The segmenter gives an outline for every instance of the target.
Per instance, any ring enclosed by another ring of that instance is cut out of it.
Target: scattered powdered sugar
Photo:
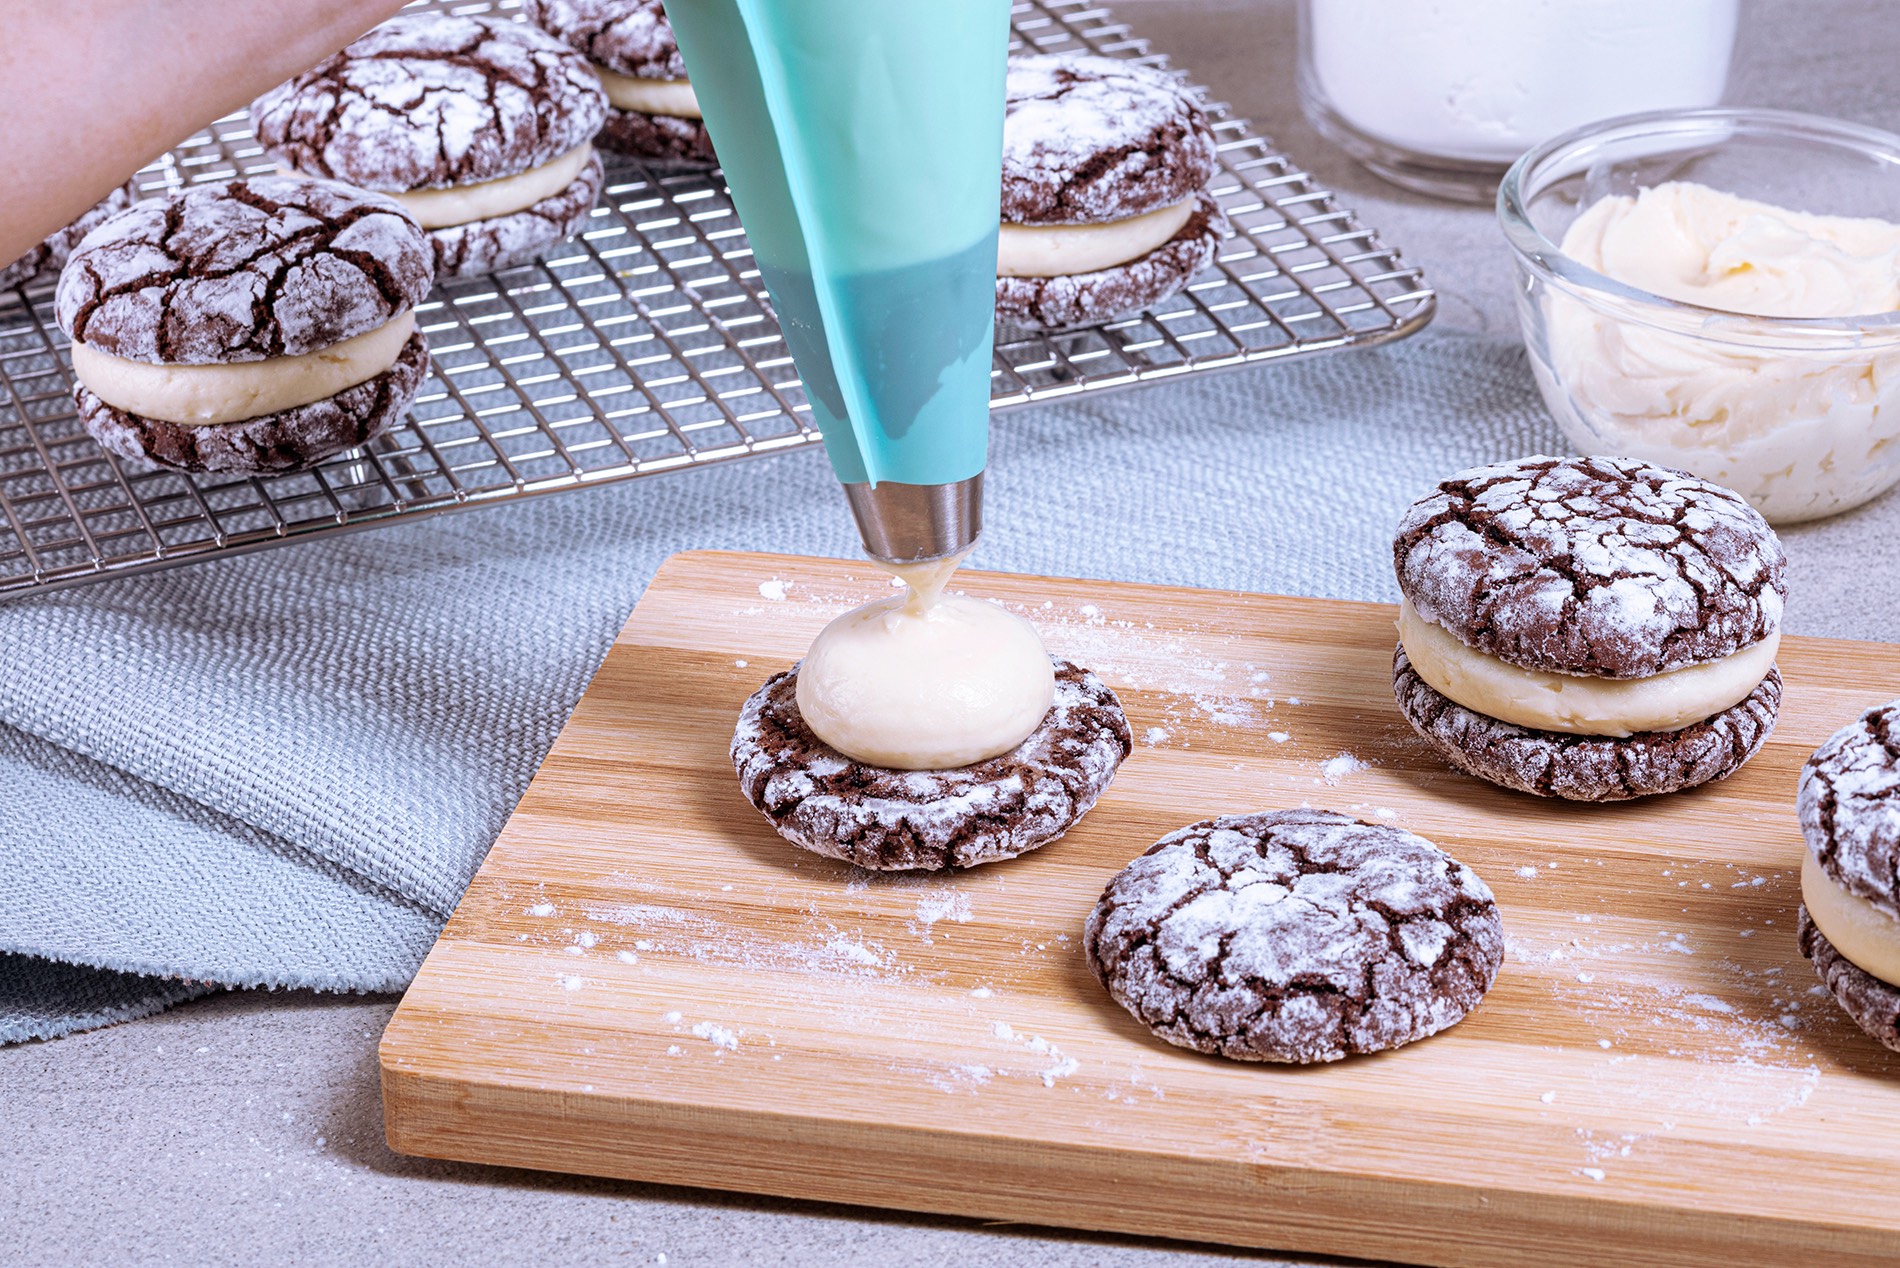
[[[1165,728],[1157,726],[1151,726],[1146,731],[1143,738],[1146,745],[1152,747],[1157,746],[1167,741],[1171,733]]]
[[[1516,875],[1524,880],[1536,879],[1538,875],[1538,869],[1532,865],[1519,866],[1516,870]]]
[[[554,904],[547,902],[541,902],[527,908],[526,914],[537,917],[548,917],[557,913]]]
[[[1276,730],[1268,732],[1268,739],[1277,744],[1284,744],[1291,739],[1290,733],[1283,731]]]
[[[1063,1054],[1060,1049],[1040,1036],[1017,1031],[1007,1023],[999,1020],[991,1024],[992,1035],[1001,1040],[1020,1045],[1029,1052],[1043,1059],[1045,1063],[1036,1072],[1045,1087],[1053,1087],[1056,1080],[1070,1076],[1079,1068],[1079,1062],[1074,1058]]]
[[[973,997],[981,999],[991,998],[994,993],[988,986],[980,986],[972,989],[970,993]]]
[[[1606,1173],[1603,1169],[1594,1167],[1579,1168],[1577,1173],[1594,1181],[1603,1181],[1606,1177]]]
[[[578,991],[585,985],[585,979],[579,976],[567,975],[560,975],[558,980],[563,989],[569,991]]]
[[[732,1030],[709,1021],[702,1021],[694,1024],[690,1030],[691,1034],[711,1044],[720,1051],[736,1051],[739,1046],[738,1037]]]
[[[967,923],[972,919],[973,911],[967,894],[947,889],[938,893],[927,894],[919,899],[915,909],[917,923],[929,926],[945,920],[955,923]]]
[[[775,578],[759,583],[758,592],[762,598],[776,602],[783,602],[787,597],[788,592],[793,586],[793,582]]]
[[[1327,785],[1337,785],[1345,778],[1369,768],[1369,764],[1350,752],[1343,752],[1322,763],[1320,767],[1321,776]]]

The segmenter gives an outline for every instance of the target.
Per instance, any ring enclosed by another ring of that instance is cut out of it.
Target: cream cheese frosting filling
[[[688,80],[651,79],[622,75],[596,64],[592,67],[600,80],[611,105],[617,108],[648,114],[694,119],[702,118],[694,89]]]
[[[1432,688],[1457,704],[1500,721],[1540,730],[1622,738],[1641,731],[1673,731],[1705,720],[1747,699],[1772,669],[1780,638],[1779,631],[1722,659],[1642,678],[1618,679],[1556,673],[1524,668],[1472,648],[1421,615],[1407,601],[1401,603],[1398,625],[1401,642],[1416,673]]]
[[[998,248],[998,275],[1006,277],[1052,277],[1094,272],[1141,258],[1172,239],[1191,218],[1199,195],[1190,197],[1135,217],[1094,224],[1025,225],[1005,223],[1000,228]]]
[[[410,213],[424,229],[451,227],[522,211],[563,191],[579,177],[593,154],[591,143],[585,143],[539,166],[508,177],[468,185],[387,193]]]
[[[311,353],[253,361],[202,365],[154,364],[121,358],[78,342],[71,346],[73,374],[90,391],[111,406],[142,417],[196,427],[237,422],[313,403],[374,378],[393,367],[415,329],[414,311],[405,311],[379,327]]]
[[[1900,224],[1869,218],[1820,215],[1763,203],[1691,182],[1675,181],[1593,202],[1566,228],[1562,253],[1617,281],[1675,300],[1736,314],[1703,330],[1678,328],[1623,304],[1580,302],[1558,287],[1545,298],[1550,366],[1534,358],[1534,371],[1553,377],[1594,436],[1593,447],[1692,471],[1740,492],[1773,522],[1803,520],[1862,501],[1894,482],[1890,449],[1900,441],[1900,352],[1890,340],[1840,341],[1827,347],[1798,340],[1755,318],[1842,318],[1900,310]]]
[[[1900,919],[1868,900],[1850,892],[1829,877],[1812,851],[1804,851],[1801,875],[1802,900],[1813,923],[1843,957],[1872,976],[1900,988]]]
[[[940,594],[958,560],[952,559],[932,568],[896,572],[910,585],[908,595],[876,601],[836,617],[815,639],[798,672],[796,700],[804,721],[822,741],[857,762],[890,769],[935,770],[962,767],[1011,751],[1039,727],[1054,699],[1053,666],[1032,624],[994,604],[965,596]]]

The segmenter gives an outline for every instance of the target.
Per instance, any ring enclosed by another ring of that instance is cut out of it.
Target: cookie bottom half
[[[710,164],[716,161],[709,133],[702,120],[661,115],[610,107],[605,121],[594,141],[598,148],[618,154],[654,160],[667,160],[685,163]]]
[[[1525,728],[1470,710],[1439,693],[1416,674],[1401,645],[1394,655],[1394,695],[1403,714],[1424,740],[1453,767],[1501,786],[1541,796],[1581,801],[1617,801],[1683,790],[1734,774],[1757,752],[1773,730],[1782,695],[1782,681],[1775,669],[1742,702],[1706,720],[1678,730],[1640,732],[1618,739]]]
[[[599,198],[604,182],[604,168],[597,153],[565,189],[520,211],[472,222],[428,230],[436,251],[437,278],[467,277],[518,266],[534,260],[550,247],[575,235],[582,229]]]
[[[805,724],[796,703],[797,666],[768,680],[744,705],[729,749],[744,795],[783,838],[804,849],[875,870],[937,870],[978,865],[1020,855],[1058,838],[1091,809],[1131,750],[1133,737],[1118,699],[1095,674],[1065,661],[1055,660],[1055,700],[1038,729],[1012,751],[967,767],[934,771],[908,771],[869,766],[847,758],[820,740]]]
[[[1845,1013],[1866,1033],[1887,1048],[1900,1053],[1900,989],[1868,973],[1842,955],[1813,922],[1804,904],[1798,910],[1797,935],[1800,951],[1814,966],[1818,976]]]
[[[1026,329],[1052,330],[1101,322],[1154,306],[1183,289],[1214,257],[1220,242],[1229,233],[1227,219],[1210,193],[1200,193],[1193,213],[1172,238],[1140,258],[1098,271],[1050,277],[998,277],[996,281],[996,311],[999,320]]]
[[[87,432],[108,452],[131,461],[183,472],[246,475],[275,475],[305,470],[342,452],[363,445],[389,429],[408,409],[427,373],[430,360],[423,335],[418,331],[405,343],[394,365],[376,377],[320,400],[267,415],[230,423],[194,426],[146,418],[107,404],[82,385],[73,393],[79,417]]]

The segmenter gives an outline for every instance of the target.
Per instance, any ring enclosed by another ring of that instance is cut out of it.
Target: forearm
[[[53,230],[70,221],[144,164],[202,127],[321,60],[402,6],[400,0],[13,0],[0,46],[0,264],[13,260]]]

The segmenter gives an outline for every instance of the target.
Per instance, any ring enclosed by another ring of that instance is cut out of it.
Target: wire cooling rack
[[[53,322],[50,282],[0,295],[0,595],[41,591],[345,530],[805,446],[820,441],[737,219],[716,173],[615,162],[587,229],[531,266],[442,284],[417,312],[434,364],[409,419],[369,447],[305,473],[256,480],[140,470],[99,450],[76,422],[65,340]],[[1054,336],[999,328],[992,373],[994,411],[1171,376],[1402,338],[1430,320],[1435,300],[1418,272],[1245,122],[1210,104],[1222,163],[1212,188],[1236,229],[1214,264],[1159,310]],[[1015,47],[1051,52],[1088,51],[1165,66],[1165,59],[1088,0],[1031,0],[1014,6]],[[269,169],[240,114],[223,120],[154,163],[140,177],[146,193]],[[513,6],[453,3],[458,13]]]

